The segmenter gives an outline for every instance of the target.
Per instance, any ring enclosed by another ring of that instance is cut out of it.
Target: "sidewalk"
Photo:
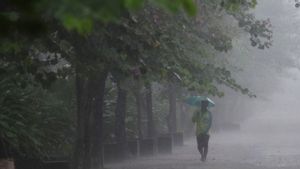
[[[194,139],[192,140],[186,141],[184,146],[176,148],[171,155],[161,155],[150,157],[142,157],[121,163],[106,165],[105,167],[109,169],[200,169],[256,169],[298,169],[300,166],[299,160],[300,154],[276,156],[272,155],[265,156],[264,153],[269,147],[265,147],[265,150],[257,146],[255,141],[251,140],[251,137],[243,137],[236,135],[232,135],[241,139],[234,138],[230,135],[212,135],[209,150],[207,161],[203,163],[200,160],[200,156],[196,148],[196,143]],[[278,159],[291,160],[285,162]],[[288,165],[282,165],[284,164],[290,164]]]

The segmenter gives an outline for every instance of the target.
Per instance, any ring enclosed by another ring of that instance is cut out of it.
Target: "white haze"
[[[235,42],[237,44],[233,52],[234,57],[230,58],[233,61],[239,57],[246,62],[235,61],[244,71],[236,73],[236,77],[241,81],[243,85],[249,87],[257,94],[258,98],[254,100],[238,96],[235,103],[230,105],[235,115],[239,113],[248,115],[241,124],[241,131],[229,136],[226,133],[222,134],[223,141],[239,143],[245,146],[253,146],[251,149],[261,155],[260,163],[263,165],[278,167],[282,165],[281,167],[291,165],[299,167],[298,158],[300,154],[300,137],[299,133],[300,129],[300,38],[300,10],[294,7],[295,0],[258,0],[259,6],[254,10],[256,17],[264,19],[270,18],[273,26],[274,38],[273,46],[269,49],[262,51],[251,48],[245,38],[236,39]]]
[[[273,133],[291,133],[296,134],[300,129],[300,73],[299,69],[300,65],[300,28],[300,10],[294,7],[295,0],[259,0],[258,5],[254,12],[257,18],[265,19],[270,18],[273,26],[272,28],[274,36],[273,39],[273,45],[270,49],[260,50],[250,47],[249,41],[245,38],[240,38],[233,41],[236,45],[232,53],[233,57],[229,57],[237,66],[242,68],[243,72],[236,72],[236,76],[239,82],[251,89],[259,97],[255,100],[244,97],[234,95],[231,99],[236,100],[229,105],[235,117],[239,112],[249,117],[241,124],[242,130],[257,133],[264,133],[268,134]],[[230,93],[227,97],[230,98]]]

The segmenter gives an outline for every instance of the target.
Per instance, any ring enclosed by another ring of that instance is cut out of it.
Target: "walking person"
[[[208,151],[208,147],[209,137],[210,139],[209,131],[211,127],[212,121],[212,116],[210,111],[208,110],[209,102],[208,100],[204,100],[202,101],[201,102],[201,110],[198,109],[194,114],[192,118],[192,122],[196,124],[196,131],[197,143],[198,149],[201,155],[201,161],[206,161],[206,159]]]

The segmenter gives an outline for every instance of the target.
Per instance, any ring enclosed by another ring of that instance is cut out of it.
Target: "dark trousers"
[[[201,155],[201,160],[204,161],[205,161],[207,156],[208,151],[208,147],[209,137],[211,137],[207,134],[201,134],[197,136],[197,143],[198,149]]]

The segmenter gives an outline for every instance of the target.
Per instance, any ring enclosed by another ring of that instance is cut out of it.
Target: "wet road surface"
[[[174,150],[172,155],[160,155],[152,157],[142,157],[121,163],[105,165],[105,167],[109,169],[200,169],[275,169],[300,169],[300,139],[295,134],[289,135],[279,135],[271,134],[255,135],[240,133],[224,133],[222,134],[212,134],[211,137],[208,157],[206,162],[201,162],[199,153],[197,152],[196,145],[196,141],[193,139],[186,141],[184,147],[178,147]]]

